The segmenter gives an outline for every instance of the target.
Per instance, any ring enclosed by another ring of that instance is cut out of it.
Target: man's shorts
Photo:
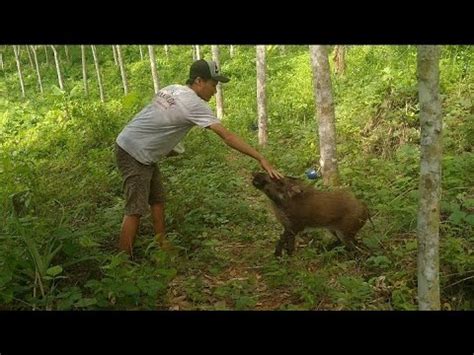
[[[115,142],[115,153],[118,168],[122,175],[123,181],[123,188],[125,199],[125,215],[138,215],[142,216],[149,212],[149,205],[164,202],[164,191],[160,171],[157,164],[145,165],[139,162],[131,156]]]

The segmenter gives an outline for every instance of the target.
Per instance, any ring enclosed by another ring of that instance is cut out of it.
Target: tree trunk
[[[235,51],[234,45],[230,45],[229,51],[230,57],[231,58],[233,58],[234,54],[234,49]]]
[[[313,75],[313,81],[317,111],[317,116],[319,120],[320,161],[320,166],[324,184],[334,186],[339,184],[338,169],[336,150],[335,112],[334,107],[329,64],[327,50],[326,46],[316,45],[310,47]]]
[[[216,106],[217,118],[222,119],[224,114],[223,103],[223,93],[222,84],[219,82],[217,86],[216,101]],[[220,69],[220,60],[219,49],[218,45],[213,45],[211,46],[212,56],[212,60],[216,62],[218,68]]]
[[[124,96],[128,94],[128,84],[125,69],[123,62],[121,49],[120,45],[117,45],[116,47],[117,53],[117,57],[120,69],[121,76],[123,85],[124,92]]]
[[[265,50],[265,45],[256,45],[257,67],[257,97],[258,119],[258,137],[259,145],[264,146],[267,144],[267,121],[266,98],[265,88],[266,84],[266,73]]]
[[[201,59],[200,51],[200,47],[199,45],[195,45],[196,53],[196,58],[197,60]]]
[[[345,59],[346,47],[343,45],[336,45],[334,51],[335,72],[338,75],[343,75],[345,71]]]
[[[70,60],[69,54],[68,47],[66,44],[64,47],[67,64],[68,63],[70,62]]]
[[[194,62],[196,59],[196,52],[195,47],[196,46],[192,45],[192,57]]]
[[[144,57],[142,47],[143,46],[139,45],[140,59],[143,60],[144,60]]]
[[[112,45],[113,55],[115,65],[118,65],[116,50],[115,45]]]
[[[64,87],[62,75],[60,69],[59,59],[57,51],[54,45],[51,45],[51,47],[53,51],[56,68],[58,80],[59,85],[61,90],[64,90]]]
[[[148,48],[149,56],[150,60],[152,77],[154,86],[154,90],[155,94],[159,91],[159,80],[157,72],[155,55],[153,46],[149,44]]]
[[[418,239],[418,298],[419,310],[440,310],[439,263],[439,233],[441,186],[442,133],[442,117],[439,93],[439,68],[440,46],[418,46],[417,63],[419,99],[420,107],[421,143],[420,178],[419,190],[420,196],[417,227]]]
[[[87,76],[86,63],[85,46],[83,45],[81,45],[81,52],[82,66],[82,70],[83,78],[84,90],[87,97],[88,95],[88,87]]]
[[[31,69],[33,70],[35,69],[31,53],[30,54],[30,50],[29,46],[26,45],[25,48],[26,48],[26,52],[27,52],[30,65]]]
[[[43,89],[41,75],[40,73],[38,61],[35,47],[34,46],[30,46],[32,51],[35,65],[37,76],[40,92],[43,93]]]
[[[96,68],[96,72],[99,88],[101,102],[105,102],[104,97],[104,93],[101,76],[98,59],[97,58],[96,50],[95,45],[91,45],[95,67]]]
[[[24,99],[25,95],[25,90],[23,77],[19,55],[19,49],[17,46],[13,45],[13,48],[17,67],[20,83],[22,96]]]
[[[43,46],[45,54],[46,64],[49,65],[49,57],[47,49],[47,46],[45,45]]]
[[[168,59],[169,56],[169,47],[168,45],[164,45],[165,54]]]
[[[3,53],[0,53],[0,63],[2,71],[4,70],[3,55]]]

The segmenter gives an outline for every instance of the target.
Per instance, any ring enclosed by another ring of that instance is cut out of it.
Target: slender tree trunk
[[[56,49],[54,45],[51,45],[51,47],[53,51],[56,68],[58,80],[59,85],[61,90],[64,90],[64,87],[62,75],[60,70],[60,66],[58,54]]]
[[[3,53],[0,53],[0,61],[1,69],[4,70],[3,55]]]
[[[116,47],[117,53],[117,57],[120,69],[121,76],[123,85],[124,92],[124,96],[128,94],[128,84],[125,69],[122,57],[122,54],[120,45],[117,45]]]
[[[66,44],[64,47],[67,64],[68,63],[70,62],[70,59],[68,47]]]
[[[139,45],[140,59],[143,60],[144,60],[144,57],[142,47],[143,46]]]
[[[152,77],[154,86],[154,90],[155,94],[159,91],[159,80],[157,72],[155,55],[153,46],[149,44],[148,48],[149,56],[150,60]]]
[[[38,60],[37,58],[36,49],[34,46],[30,46],[32,51],[35,65],[37,76],[40,92],[43,93],[43,89],[41,76],[39,68]]]
[[[265,87],[266,85],[266,68],[265,49],[265,45],[256,45],[257,67],[257,97],[258,119],[258,137],[259,145],[264,146],[267,144],[267,120],[266,97]]]
[[[99,90],[101,102],[105,102],[104,97],[104,92],[103,87],[100,70],[95,45],[91,45],[91,47],[93,55],[94,62],[96,70],[97,80],[98,80]]]
[[[196,51],[196,58],[197,60],[201,59],[200,48],[200,46],[199,45],[195,45]]]
[[[49,57],[47,47],[46,45],[43,46],[45,54],[46,64],[49,65]]]
[[[440,46],[418,46],[417,62],[418,84],[420,108],[421,144],[420,181],[419,187],[420,197],[417,228],[418,238],[418,300],[419,310],[440,310],[439,263],[439,233],[441,185],[442,135],[442,117],[439,93],[439,66]]]
[[[84,90],[87,97],[88,95],[88,87],[87,76],[86,63],[85,46],[83,45],[81,45],[81,52],[82,66],[82,70],[83,78]]]
[[[13,45],[13,48],[16,62],[17,66],[17,69],[19,77],[21,89],[22,96],[24,99],[25,95],[25,90],[23,76],[21,68],[21,66],[19,54],[19,48],[15,45]]]
[[[346,47],[343,45],[336,45],[334,51],[335,72],[338,75],[342,75],[344,74],[346,65],[345,60]]]
[[[118,62],[117,57],[115,45],[112,45],[113,55],[115,65],[119,66],[118,65]]]
[[[195,45],[192,45],[192,56],[194,62],[196,59],[196,52]]]
[[[169,47],[168,45],[164,45],[165,54],[168,59],[169,56]]]
[[[319,120],[320,161],[321,170],[323,178],[324,185],[338,185],[339,183],[336,147],[335,114],[333,99],[331,78],[327,50],[325,46],[318,45],[310,46],[313,75],[313,80],[317,113]]]
[[[217,86],[216,101],[216,106],[217,118],[222,119],[224,114],[224,110],[223,106],[224,102],[222,84],[219,82]],[[218,68],[220,69],[220,60],[219,49],[218,45],[213,45],[211,46],[212,56],[212,60],[216,62]]]
[[[26,52],[27,52],[30,65],[31,69],[34,70],[35,66],[34,68],[33,58],[32,60],[32,55],[31,55],[29,46],[26,45],[25,48],[26,48]]]
[[[231,58],[233,58],[234,54],[234,49],[235,51],[234,45],[230,45],[229,51],[230,57]]]

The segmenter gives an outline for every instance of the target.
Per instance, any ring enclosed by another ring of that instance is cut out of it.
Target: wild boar
[[[326,228],[348,248],[356,248],[355,236],[369,218],[369,213],[366,204],[354,197],[351,193],[342,190],[336,191],[319,191],[312,186],[299,179],[291,177],[286,177],[279,180],[273,179],[266,173],[254,173],[252,182],[255,187],[263,192],[270,198],[275,215],[284,228],[284,231],[276,245],[275,256],[282,256],[282,248],[287,251],[288,255],[292,255],[295,249],[295,235],[307,228]]]

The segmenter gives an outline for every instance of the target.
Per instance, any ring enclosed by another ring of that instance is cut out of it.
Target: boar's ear
[[[299,194],[303,192],[302,188],[301,187],[297,185],[292,185],[294,186],[290,186],[288,190],[288,195],[291,199],[292,198]]]

